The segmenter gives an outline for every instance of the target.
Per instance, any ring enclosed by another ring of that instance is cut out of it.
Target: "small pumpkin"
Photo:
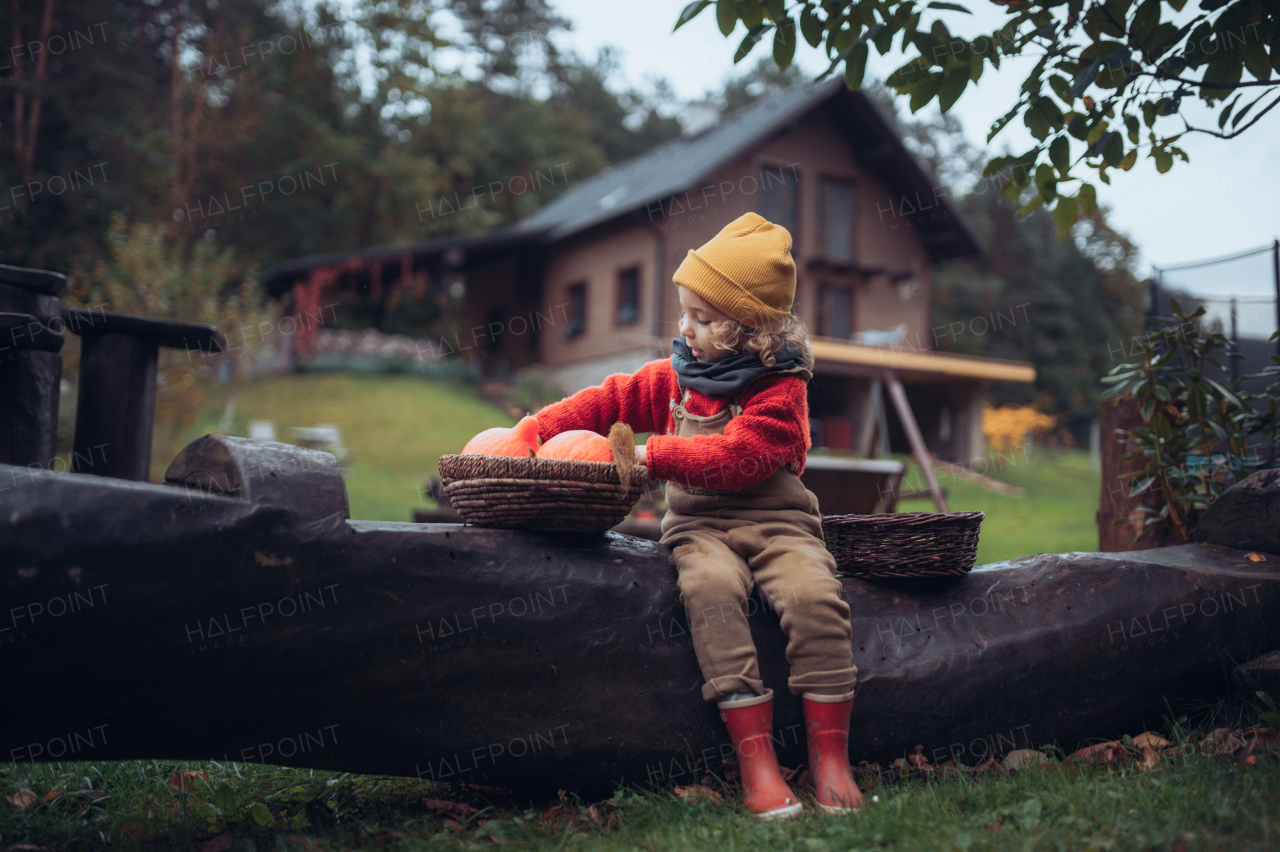
[[[537,452],[537,458],[544,458],[601,462],[612,462],[613,458],[609,440],[602,436],[589,430],[571,430],[557,435],[545,442]]]
[[[462,454],[496,455],[522,457],[535,456],[538,448],[538,435],[539,423],[534,416],[525,416],[513,428],[501,427],[490,428],[479,433],[469,440],[463,449]]]

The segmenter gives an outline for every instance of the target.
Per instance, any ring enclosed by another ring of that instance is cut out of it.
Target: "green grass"
[[[1074,449],[1036,450],[991,455],[984,475],[1025,489],[1025,497],[1005,495],[939,470],[939,482],[948,493],[949,508],[953,511],[981,510],[986,516],[981,526],[977,563],[982,564],[1034,554],[1097,550],[1098,539],[1095,515],[1099,500],[1100,474],[1090,472],[1088,452]],[[913,461],[903,490],[923,490],[925,486],[918,467]],[[936,511],[931,500],[901,501],[898,511]]]
[[[680,802],[670,790],[621,790],[596,812],[620,817],[617,827],[601,828],[583,803],[573,799],[552,819],[542,818],[554,803],[504,797],[488,802],[475,792],[413,780],[240,764],[137,761],[115,763],[13,764],[0,768],[0,789],[7,798],[25,787],[39,797],[60,790],[53,802],[26,810],[0,804],[0,846],[35,842],[69,850],[112,848],[175,850],[228,831],[235,839],[232,849],[489,849],[498,844],[533,850],[814,850],[958,850],[1161,849],[1234,850],[1275,849],[1280,811],[1280,760],[1264,757],[1254,767],[1191,754],[1165,756],[1164,767],[1149,773],[1054,764],[1026,768],[1004,777],[911,780],[867,790],[881,800],[856,816],[821,817],[810,808],[801,821],[762,825],[743,810],[740,797],[729,795],[725,804]],[[423,797],[469,801],[481,810],[453,826],[420,804]],[[168,785],[175,771],[209,772],[188,792],[177,792]]]
[[[420,496],[421,480],[437,473],[437,460],[441,454],[458,452],[472,435],[488,427],[513,425],[511,418],[498,407],[478,399],[471,385],[404,375],[308,373],[250,381],[236,381],[218,387],[211,393],[195,423],[185,431],[173,450],[157,449],[152,478],[158,481],[175,451],[203,433],[214,431],[225,411],[227,398],[234,396],[235,414],[228,434],[247,436],[249,420],[274,420],[278,440],[289,441],[289,428],[329,423],[339,425],[349,455],[345,475],[352,519],[410,521],[412,509],[426,505]]]

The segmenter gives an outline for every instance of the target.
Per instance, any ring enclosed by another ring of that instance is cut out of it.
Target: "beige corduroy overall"
[[[824,546],[817,498],[802,485],[793,462],[782,466],[760,483],[735,491],[694,488],[668,481],[666,491],[667,514],[662,523],[662,544],[672,547],[680,592],[691,627],[694,647],[705,680],[703,698],[711,702],[735,693],[766,694],[748,624],[748,597],[757,586],[766,605],[777,612],[788,641],[786,654],[792,670],[787,684],[792,694],[852,695],[858,670],[852,665],[850,611],[841,597],[834,559]],[[672,410],[677,437],[722,434],[730,419],[741,414],[740,396],[719,413],[709,416],[692,415],[684,406],[689,393],[681,388],[681,401]],[[768,460],[742,459],[741,464],[762,464]]]

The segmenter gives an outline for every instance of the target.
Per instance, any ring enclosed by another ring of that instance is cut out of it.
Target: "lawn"
[[[986,476],[1024,489],[1025,496],[1004,495],[940,469],[938,475],[940,484],[947,492],[951,511],[981,510],[986,516],[982,525],[977,560],[981,564],[1035,554],[1097,550],[1098,538],[1095,516],[1100,494],[1100,474],[1090,472],[1088,452],[1075,449],[1042,449],[1029,446],[1021,450],[989,455],[985,471],[975,465]],[[931,500],[912,500],[899,503],[898,511],[937,511]],[[924,482],[913,461],[904,490],[924,490]]]
[[[682,802],[671,789],[623,789],[594,806],[568,795],[564,803],[407,779],[218,762],[133,761],[116,763],[12,764],[0,767],[0,848],[26,843],[73,851],[110,848],[234,852],[271,849],[326,850],[474,850],[505,846],[549,852],[566,849],[603,850],[839,850],[1229,850],[1274,849],[1280,808],[1280,759],[1263,753],[1254,763],[1170,750],[1155,769],[1143,772],[1136,762],[1110,769],[1057,760],[979,777],[912,778],[865,788],[879,800],[855,816],[823,817],[809,809],[800,821],[762,825],[744,812],[740,797],[730,792],[723,804],[706,798]]]
[[[210,394],[196,420],[173,445],[157,446],[152,479],[158,479],[175,451],[188,441],[216,428],[226,411],[228,398],[235,401],[229,434],[247,436],[249,420],[274,420],[280,440],[288,440],[289,427],[333,423],[339,426],[350,454],[345,474],[353,519],[408,521],[413,507],[425,505],[419,495],[421,479],[436,473],[436,461],[441,454],[458,451],[473,434],[487,427],[512,425],[512,419],[497,406],[479,399],[472,384],[400,375],[314,373],[223,384]],[[1100,478],[1089,470],[1087,453],[1079,450],[1028,449],[990,456],[985,474],[1026,490],[1023,497],[1004,495],[943,471],[939,474],[953,510],[981,510],[986,513],[978,553],[979,564],[1038,553],[1097,549],[1095,518]],[[903,501],[899,511],[934,511],[930,500]],[[918,466],[912,463],[905,490],[920,490],[924,487]]]

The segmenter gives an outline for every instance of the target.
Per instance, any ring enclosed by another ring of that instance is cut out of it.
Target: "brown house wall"
[[[552,365],[597,358],[648,345],[653,312],[654,235],[647,228],[626,221],[606,229],[597,229],[558,244],[549,252],[544,266],[542,303],[544,311],[555,311],[558,317],[566,311],[569,288],[580,283],[586,283],[586,319],[583,333],[566,338],[563,327],[545,330],[539,343],[542,362]],[[632,324],[619,324],[616,320],[619,272],[630,267],[639,267],[639,316]]]

